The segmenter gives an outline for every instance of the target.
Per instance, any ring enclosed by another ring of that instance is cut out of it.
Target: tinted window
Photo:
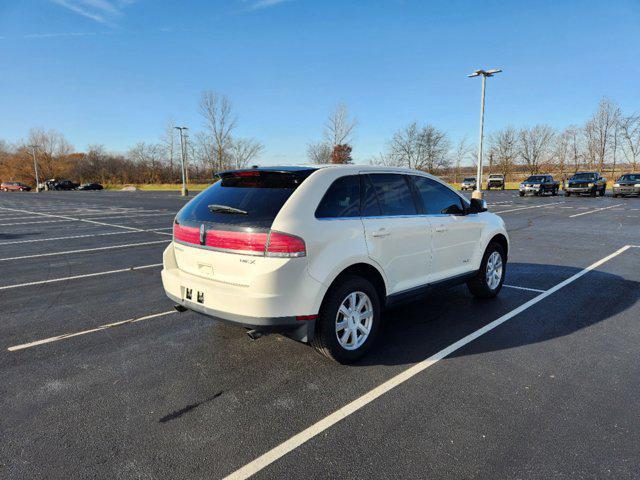
[[[362,216],[380,216],[381,212],[375,189],[368,175],[361,176],[362,194],[362,206],[361,208]]]
[[[201,193],[186,205],[178,214],[177,219],[180,224],[199,223],[205,222],[234,225],[240,227],[270,228],[273,221],[281,208],[294,191],[314,170],[310,169],[286,172],[259,170],[222,173],[213,185]],[[224,211],[225,207],[229,207],[228,211]]]
[[[640,174],[627,174],[620,177],[619,181],[640,181]]]
[[[463,206],[462,199],[454,192],[445,186],[431,179],[424,177],[412,176],[423,203],[425,213],[430,214],[458,214],[463,212]]]
[[[413,197],[412,192],[406,180],[404,175],[396,174],[371,174],[369,176],[377,197],[382,215],[410,215],[417,214],[416,206]]]
[[[536,176],[531,176],[526,179],[525,182],[536,182],[540,183],[541,182],[546,181],[547,177],[538,175]]]
[[[315,214],[317,218],[356,217],[360,215],[360,181],[359,176],[345,176],[334,181],[325,194],[318,207]]]
[[[571,178],[574,180],[590,180],[597,179],[598,175],[594,173],[577,173]]]

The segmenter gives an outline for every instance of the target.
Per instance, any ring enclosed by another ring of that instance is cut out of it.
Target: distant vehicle
[[[626,174],[621,176],[616,182],[613,187],[613,197],[624,196],[640,196],[640,173],[634,173],[632,174]]]
[[[470,177],[463,179],[463,180],[461,184],[461,190],[475,190],[477,185],[476,178],[474,177]]]
[[[583,194],[587,194],[593,197],[597,195],[604,196],[606,189],[606,182],[608,181],[597,172],[576,172],[570,179],[565,182],[564,186],[565,196],[569,197],[573,194],[578,195]]]
[[[532,193],[536,195],[541,196],[546,193],[550,193],[554,196],[558,195],[560,184],[557,180],[556,182],[551,175],[531,175],[519,185],[519,195],[523,196],[528,193]]]
[[[63,180],[56,182],[53,186],[53,190],[74,190],[78,189],[79,186],[80,185],[69,180]]]
[[[31,187],[22,183],[18,182],[2,182],[0,185],[0,190],[7,192],[12,191],[30,191]]]
[[[84,183],[78,187],[78,190],[103,190],[104,187],[101,184],[97,183]]]
[[[505,179],[504,175],[500,174],[490,174],[488,180],[487,189],[489,190],[492,188],[499,188],[503,190],[505,189]]]

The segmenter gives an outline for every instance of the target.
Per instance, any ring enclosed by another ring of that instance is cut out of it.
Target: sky
[[[212,90],[229,96],[238,117],[237,135],[259,139],[266,147],[260,163],[268,164],[304,163],[307,144],[320,139],[325,118],[338,103],[344,103],[359,123],[353,143],[355,160],[365,162],[382,151],[393,132],[412,122],[430,123],[447,132],[454,141],[466,136],[471,143],[477,142],[481,80],[466,75],[479,68],[502,68],[504,72],[487,81],[486,131],[545,123],[558,128],[584,122],[604,95],[619,103],[625,113],[640,112],[640,0],[574,1],[285,0],[197,0],[180,2],[167,0],[1,0],[0,5],[0,139],[18,143],[33,126],[59,130],[80,151],[92,144],[102,144],[114,152],[125,152],[138,141],[157,142],[169,118],[194,130],[203,128],[197,105],[202,91]]]

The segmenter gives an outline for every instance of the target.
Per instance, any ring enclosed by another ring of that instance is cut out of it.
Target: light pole
[[[185,166],[186,162],[185,156],[186,154],[184,141],[183,136],[183,131],[189,129],[183,125],[182,127],[173,127],[178,130],[179,130],[180,134],[181,150],[181,167],[182,181],[181,196],[188,196],[188,190],[187,183]]]
[[[35,175],[36,185],[36,192],[40,192],[39,181],[39,175],[37,162],[36,157],[36,151],[37,145],[31,145],[29,146],[31,149],[33,158]]]
[[[482,76],[481,110],[480,115],[480,124],[479,139],[477,159],[477,170],[476,189],[472,194],[472,198],[482,199],[482,180],[483,134],[484,120],[485,98],[486,78],[490,77],[503,71],[500,69],[492,69],[490,70],[478,70],[467,76],[472,77]]]

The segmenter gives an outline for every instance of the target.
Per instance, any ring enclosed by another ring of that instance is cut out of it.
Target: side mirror
[[[469,213],[481,213],[487,211],[487,204],[485,200],[483,199],[472,198],[470,201]]]

